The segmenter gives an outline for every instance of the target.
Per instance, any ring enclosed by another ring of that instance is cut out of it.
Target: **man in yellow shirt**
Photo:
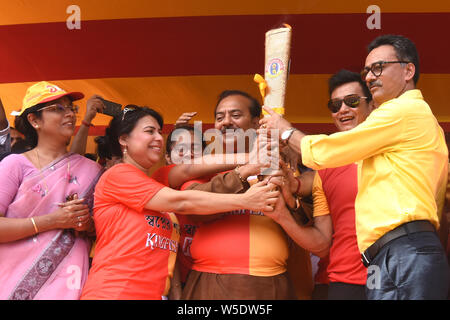
[[[448,265],[443,248],[435,231],[439,228],[439,216],[443,208],[448,169],[448,152],[443,132],[427,103],[423,99],[421,92],[415,88],[419,75],[419,59],[414,43],[405,37],[393,35],[377,37],[370,45],[362,75],[371,91],[377,109],[372,112],[363,123],[351,130],[330,135],[306,135],[292,127],[288,121],[265,108],[273,116],[261,120],[261,124],[270,129],[280,129],[282,140],[301,155],[304,164],[314,169],[332,168],[358,161],[358,194],[355,202],[357,241],[364,263],[368,268],[366,291],[368,299],[446,299],[448,290]]]

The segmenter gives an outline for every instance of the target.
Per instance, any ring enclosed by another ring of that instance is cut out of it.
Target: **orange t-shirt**
[[[190,247],[195,232],[198,225],[190,219],[190,217],[186,215],[180,215],[176,214],[177,218],[179,222],[180,227],[179,250],[177,257],[180,275],[181,282],[186,282],[188,274],[192,267],[193,262],[190,251]],[[175,165],[171,164],[160,168],[152,174],[152,178],[161,183],[169,187],[169,181],[168,177],[171,170]],[[184,190],[190,185],[197,181],[193,181],[187,182],[179,189]]]
[[[163,213],[145,209],[145,204],[165,186],[150,178],[134,166],[127,164],[117,164],[103,174],[95,188],[94,218],[97,236],[97,245],[90,272],[82,294],[81,299],[159,299],[168,292],[178,247],[179,227],[175,215],[170,213]]]
[[[331,215],[333,229],[332,244],[330,250],[327,271],[330,282],[339,282],[362,285],[366,284],[367,270],[361,262],[361,256],[357,244],[357,237],[355,225],[355,199],[358,193],[358,188],[357,165],[353,163],[348,165],[335,168],[324,169],[317,171],[314,181],[313,187],[314,209],[314,216]]]
[[[221,274],[244,274],[258,276],[274,276],[286,272],[286,262],[289,254],[288,239],[282,228],[270,218],[259,212],[244,209],[226,213],[222,218],[209,222],[201,223],[195,233],[190,247],[190,251],[194,263],[192,269],[197,271]],[[208,181],[200,179],[192,182],[204,183]]]

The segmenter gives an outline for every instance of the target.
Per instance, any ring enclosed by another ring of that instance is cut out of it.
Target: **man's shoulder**
[[[414,89],[412,90],[408,90],[398,97],[385,102],[379,107],[386,106],[394,105],[397,107],[402,107],[409,108],[410,110],[415,107],[421,108],[425,107],[429,107],[426,101],[425,101],[421,92],[419,89]]]

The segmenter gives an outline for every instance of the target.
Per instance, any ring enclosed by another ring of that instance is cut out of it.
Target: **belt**
[[[390,231],[381,237],[367,249],[363,252],[361,256],[362,262],[366,268],[368,267],[377,254],[381,249],[381,248],[389,242],[398,238],[406,235],[410,233],[423,232],[434,232],[436,231],[434,227],[429,220],[418,220],[406,223],[405,223]]]

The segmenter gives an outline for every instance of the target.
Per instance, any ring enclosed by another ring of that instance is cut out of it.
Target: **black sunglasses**
[[[356,108],[360,105],[361,99],[367,99],[367,97],[360,97],[359,95],[355,94],[349,94],[351,95],[347,95],[342,99],[330,99],[328,103],[328,107],[329,109],[332,113],[336,113],[341,109],[342,103],[343,102],[348,106],[352,108]]]
[[[368,73],[371,72],[374,76],[379,77],[382,73],[384,64],[401,63],[410,63],[407,61],[379,61],[370,65],[370,67],[364,67],[362,71],[361,72],[361,76],[364,82],[366,78]]]

